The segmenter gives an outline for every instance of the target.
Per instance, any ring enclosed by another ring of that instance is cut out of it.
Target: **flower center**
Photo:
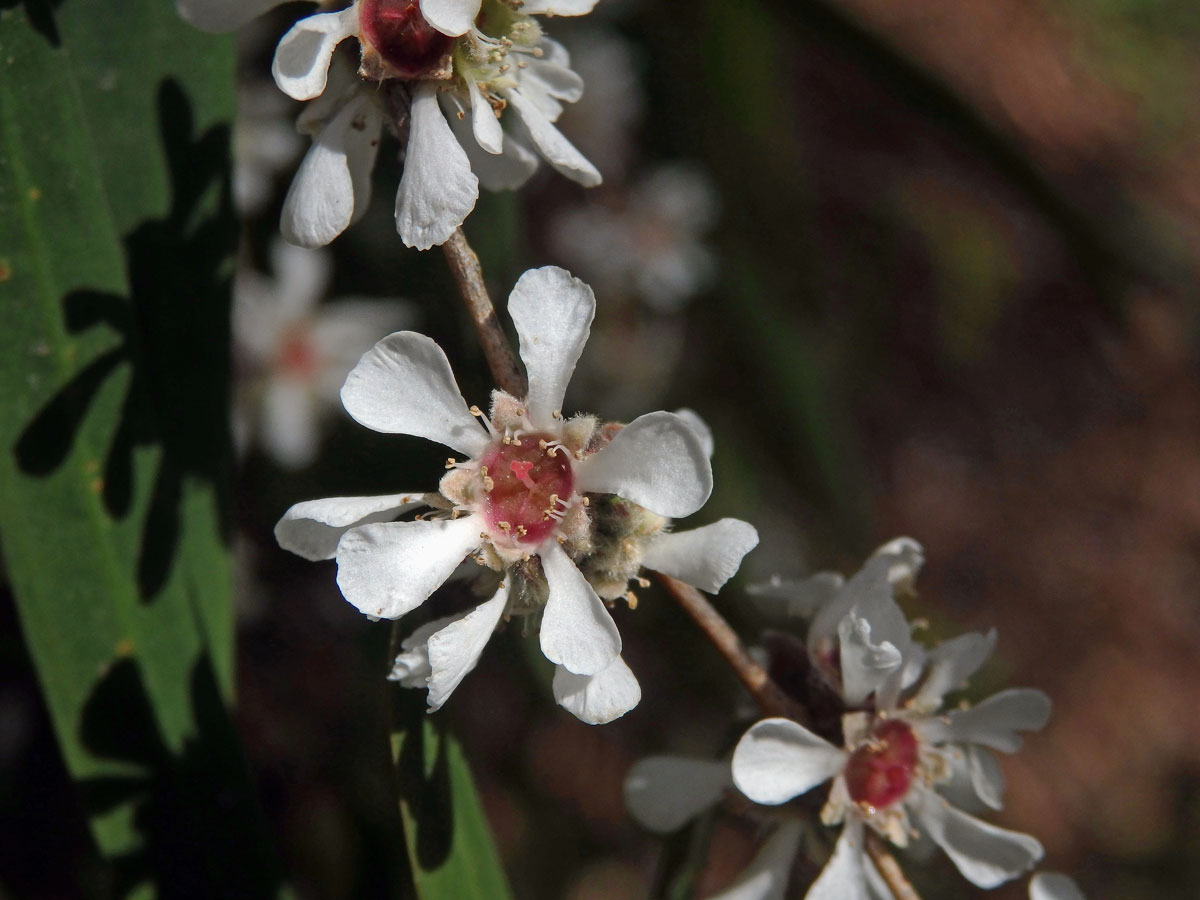
[[[555,443],[553,436],[543,433],[526,434],[514,442],[495,444],[484,453],[480,461],[485,473],[485,514],[491,528],[518,542],[529,544],[539,544],[554,531],[572,493],[574,482],[569,451]]]
[[[887,720],[873,728],[871,738],[852,753],[844,771],[844,775],[850,796],[855,803],[875,811],[895,803],[906,795],[912,782],[918,759],[918,742],[910,726],[900,720]]]
[[[433,29],[423,17],[418,0],[360,0],[359,20],[362,35],[400,77],[416,78],[432,70],[453,45],[454,39]]]
[[[311,378],[316,372],[318,368],[318,361],[317,354],[306,333],[294,333],[287,337],[280,348],[277,359],[278,368],[284,375],[300,379]]]

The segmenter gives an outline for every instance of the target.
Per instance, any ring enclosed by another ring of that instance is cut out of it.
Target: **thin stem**
[[[693,586],[657,571],[655,575],[668,592],[692,619],[733,669],[735,674],[762,710],[769,715],[783,716],[802,723],[808,723],[807,711],[783,691],[764,668],[751,658],[735,632],[701,592]]]
[[[697,625],[730,666],[749,694],[767,715],[786,717],[806,725],[809,720],[808,712],[780,688],[765,669],[751,658],[736,633],[698,589],[663,573],[655,572],[658,580]],[[517,397],[524,397],[527,392],[527,382],[501,326],[483,280],[480,263],[460,227],[442,247],[471,318],[497,387]],[[868,835],[868,852],[897,900],[921,900],[904,875],[897,862],[874,835]],[[394,656],[398,632],[394,630],[392,638]]]
[[[514,355],[507,337],[500,324],[485,285],[478,257],[469,244],[462,229],[458,228],[442,247],[465,305],[469,313],[495,383],[498,388],[518,398],[524,398],[527,392],[527,382],[522,369]]]
[[[878,837],[872,833],[867,833],[866,848],[871,859],[890,891],[895,900],[921,900],[920,896],[907,879],[893,855],[886,848]]]

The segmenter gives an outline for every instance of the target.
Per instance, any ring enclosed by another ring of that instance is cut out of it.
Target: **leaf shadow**
[[[230,461],[227,417],[229,333],[228,276],[222,272],[235,238],[227,180],[229,133],[225,123],[196,136],[190,101],[176,80],[164,79],[157,90],[162,147],[168,166],[172,196],[166,217],[143,221],[123,239],[129,285],[128,296],[82,289],[63,297],[66,330],[75,334],[103,327],[117,334],[117,344],[76,373],[24,428],[14,447],[17,464],[25,474],[44,477],[56,471],[70,454],[89,411],[103,384],[124,366],[132,375],[104,463],[102,496],[109,515],[123,519],[132,508],[137,450],[156,447],[159,462],[142,528],[136,579],[143,602],[151,601],[167,581],[179,545],[181,500],[189,478],[219,486]],[[218,519],[225,528],[227,496],[218,489]]]
[[[0,11],[23,5],[26,17],[32,28],[44,37],[51,46],[58,48],[61,44],[61,37],[58,27],[55,13],[62,0],[0,0]]]
[[[95,685],[80,717],[81,742],[95,755],[137,768],[137,774],[89,778],[79,783],[87,811],[95,817],[132,804],[132,824],[140,839],[136,847],[112,859],[111,896],[125,898],[147,884],[159,900],[190,900],[194,898],[263,898],[276,896],[281,881],[244,758],[219,693],[210,659],[204,654],[194,664],[189,685],[196,731],[179,753],[173,754],[163,740],[137,663],[132,657],[118,660]]]

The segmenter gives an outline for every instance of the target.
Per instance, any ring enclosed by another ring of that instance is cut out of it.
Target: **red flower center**
[[[454,39],[435,30],[426,21],[421,12],[418,0],[360,0],[359,17],[361,33],[387,63],[402,77],[415,78],[432,70],[453,45]]]
[[[572,493],[574,482],[569,451],[562,447],[547,446],[555,440],[550,434],[536,433],[523,436],[516,443],[496,443],[483,454],[481,464],[485,469],[486,517],[493,530],[507,535],[516,541],[529,544],[540,543],[552,533]]]
[[[918,742],[910,726],[900,720],[885,720],[873,728],[870,740],[853,752],[846,766],[844,774],[851,799],[856,803],[877,811],[902,799],[908,793],[918,761]]]

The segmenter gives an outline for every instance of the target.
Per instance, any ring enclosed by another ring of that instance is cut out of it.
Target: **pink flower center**
[[[845,768],[844,775],[851,799],[857,804],[876,810],[884,808],[902,799],[908,793],[918,761],[918,742],[910,726],[900,720],[885,720],[873,728],[870,740],[853,752]]]
[[[318,357],[315,349],[306,333],[293,333],[286,337],[278,352],[277,363],[279,370],[286,376],[299,379],[307,379],[315,375],[318,368]]]
[[[569,451],[562,447],[547,446],[555,440],[550,434],[536,433],[523,436],[514,443],[496,443],[486,451],[480,461],[485,473],[485,514],[491,528],[521,543],[536,544],[547,538],[555,529],[572,493],[574,482]]]
[[[359,8],[359,21],[362,34],[382,57],[401,77],[416,78],[432,70],[453,45],[454,39],[433,29],[423,17],[418,0],[361,0]]]

